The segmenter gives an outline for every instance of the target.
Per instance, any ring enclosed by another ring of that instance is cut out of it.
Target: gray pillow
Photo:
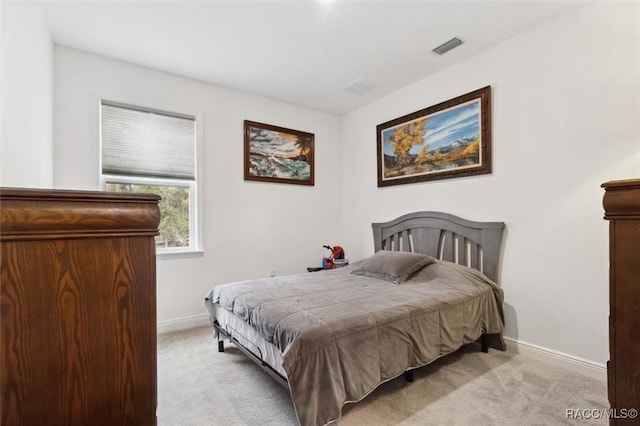
[[[410,276],[424,267],[436,261],[430,256],[416,253],[381,250],[358,264],[351,272],[353,274],[371,277],[385,280],[397,284],[401,284],[407,280]]]

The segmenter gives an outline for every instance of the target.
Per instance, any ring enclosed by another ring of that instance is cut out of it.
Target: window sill
[[[186,250],[182,251],[156,251],[156,258],[158,261],[165,260],[177,259],[190,258],[203,257],[204,251],[202,250]]]

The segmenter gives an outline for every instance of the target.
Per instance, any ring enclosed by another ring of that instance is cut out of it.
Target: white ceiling
[[[581,5],[578,1],[403,1],[309,0],[287,1],[144,1],[94,1],[46,2],[47,17],[54,42],[62,45],[307,107],[340,115],[487,49],[532,27]],[[466,42],[440,58],[430,50],[455,36]],[[361,77],[373,88],[368,94],[360,95],[344,90],[344,86]]]

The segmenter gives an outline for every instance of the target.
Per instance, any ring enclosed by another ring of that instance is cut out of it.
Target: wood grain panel
[[[640,197],[637,195],[640,190],[640,180],[623,180],[607,182],[602,184],[606,191],[606,195],[603,199],[603,206],[605,210],[605,219],[636,219],[640,218]]]
[[[614,341],[618,342],[615,349],[615,367],[616,407],[623,408],[636,408],[640,406],[640,254],[640,221],[618,220],[613,227],[614,237],[615,270],[617,283],[613,302],[615,307],[614,318],[615,318]]]
[[[610,220],[609,232],[610,236],[609,250],[610,254],[609,275],[610,297],[609,340],[610,360],[607,364],[608,394],[611,406],[619,414],[625,409],[640,409],[640,232],[640,180],[611,181],[601,185],[606,189],[602,204],[605,208],[605,219]],[[613,418],[610,423],[617,425],[640,425],[640,419],[620,418]]]
[[[84,238],[105,235],[156,235],[160,217],[158,206],[159,196],[148,194],[143,197],[139,194],[118,194],[102,192],[91,192],[73,193],[68,191],[48,191],[0,188],[0,196],[2,200],[2,208],[0,214],[1,240],[21,239]],[[75,193],[76,198],[70,198]]]
[[[23,240],[13,237],[2,242],[0,257],[2,264],[0,351],[2,374],[0,409],[2,425],[156,425],[156,335],[155,248],[153,236],[112,236],[105,233],[98,238],[88,229],[89,236],[46,239],[32,238],[28,232]],[[29,220],[36,216],[30,215],[24,219]]]

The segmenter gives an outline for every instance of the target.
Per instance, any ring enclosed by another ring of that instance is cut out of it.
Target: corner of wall
[[[0,18],[2,23],[0,86],[2,90],[2,96],[0,100],[0,149],[2,153],[0,164],[0,185],[7,186],[33,187],[48,188],[53,186],[53,43],[47,23],[43,5],[35,3],[2,2]]]

